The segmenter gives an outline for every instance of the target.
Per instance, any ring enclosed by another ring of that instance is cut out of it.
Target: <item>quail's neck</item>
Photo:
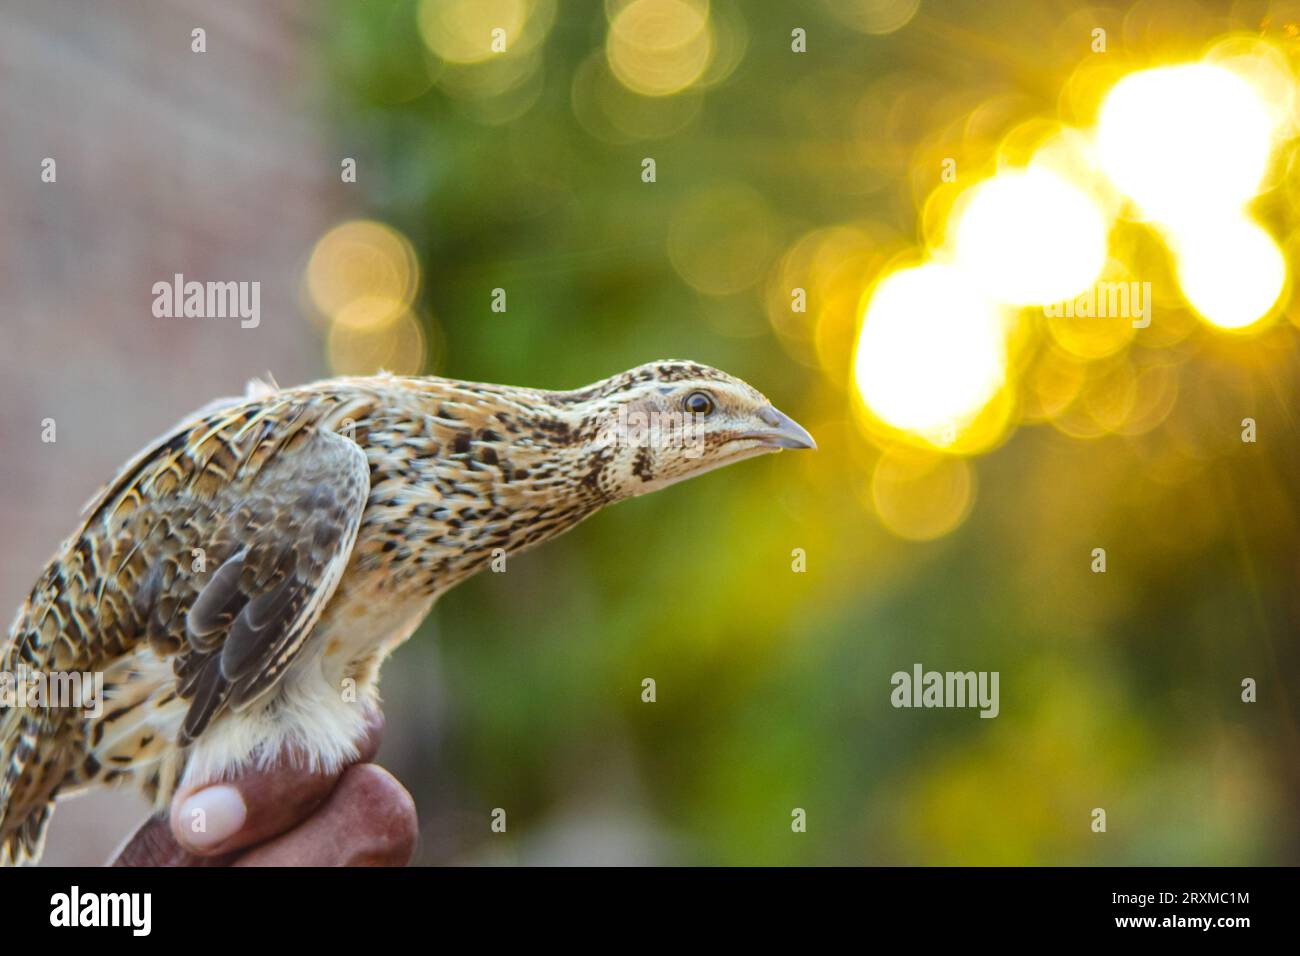
[[[592,441],[598,423],[580,406],[550,403],[544,393],[525,391],[508,395],[441,390],[432,401],[383,403],[355,421],[356,438],[365,450],[371,466],[371,491],[353,559],[363,569],[381,571],[392,585],[437,594],[484,568],[562,534],[616,497],[607,466],[612,452]]]

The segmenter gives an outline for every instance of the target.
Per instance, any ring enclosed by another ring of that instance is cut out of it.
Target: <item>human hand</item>
[[[415,807],[411,796],[391,774],[371,762],[377,751],[384,719],[376,712],[357,762],[332,775],[288,767],[249,772],[235,780],[176,792],[168,818],[151,817],[129,838],[113,859],[113,866],[405,866],[413,854],[418,833]],[[201,830],[194,827],[196,819],[204,822]]]

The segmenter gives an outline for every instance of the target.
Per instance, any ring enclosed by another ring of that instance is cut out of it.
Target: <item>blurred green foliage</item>
[[[714,14],[742,22],[748,46],[732,75],[699,95],[698,115],[670,135],[616,142],[594,135],[574,114],[574,75],[603,45],[608,22],[601,3],[559,3],[525,109],[499,121],[491,103],[449,93],[416,28],[416,4],[400,0],[337,3],[321,49],[340,154],[360,157],[361,211],[403,230],[419,251],[432,370],[452,377],[567,389],[657,357],[691,357],[738,373],[811,428],[823,448],[744,464],[609,510],[562,539],[454,590],[387,671],[391,763],[422,800],[425,861],[603,859],[594,820],[615,816],[641,861],[741,864],[1296,864],[1298,540],[1295,329],[1240,343],[1192,338],[1177,407],[1156,436],[1083,441],[1034,425],[974,464],[979,482],[972,516],[949,537],[917,545],[884,532],[864,492],[875,453],[857,431],[836,376],[793,360],[767,328],[763,286],[721,297],[699,293],[674,268],[666,249],[674,211],[701,189],[737,183],[759,194],[774,223],[773,257],[811,228],[866,219],[911,238],[918,215],[907,168],[883,128],[875,165],[861,162],[862,133],[850,115],[866,91],[888,80],[921,91],[964,83],[1046,107],[1068,69],[1031,35],[1045,13],[1021,18],[973,2],[926,9],[899,35],[870,38],[839,27],[818,4],[714,4]],[[1002,715],[990,721],[964,710],[894,710],[889,675],[919,662],[932,669],[1000,671]],[[1200,435],[1201,454],[1186,479],[1167,483],[1150,475],[1149,451],[1173,430]],[[801,60],[788,50],[791,25],[809,29],[811,53]],[[1247,414],[1260,421],[1260,443],[1242,445],[1237,422]],[[487,815],[498,805],[511,813],[508,835],[490,835]],[[1108,549],[1108,573],[1089,572],[1092,548]],[[1240,702],[1242,678],[1259,681],[1259,703]],[[657,183],[640,182],[642,157],[657,158]],[[1108,833],[1090,832],[1092,808],[1107,809]],[[808,810],[808,833],[791,833],[794,807]],[[807,550],[808,572],[791,573],[791,549]],[[494,287],[508,290],[508,312],[489,310]],[[642,678],[657,680],[657,703],[641,702]]]

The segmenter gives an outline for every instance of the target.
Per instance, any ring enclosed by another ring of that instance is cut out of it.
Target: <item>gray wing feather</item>
[[[187,613],[186,642],[175,663],[182,697],[193,697],[182,730],[182,743],[193,741],[224,708],[242,709],[273,687],[295,657],[336,588],[349,559],[369,491],[369,470],[365,454],[355,443],[331,432],[310,432],[298,447],[281,452],[276,461],[264,467],[250,486],[222,502],[232,519],[218,526],[215,551],[230,554],[201,589]]]

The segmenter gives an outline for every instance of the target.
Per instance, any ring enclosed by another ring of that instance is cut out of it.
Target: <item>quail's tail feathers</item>
[[[37,730],[35,716],[16,708],[0,709],[0,866],[33,862],[40,856],[54,801],[43,795],[35,800],[28,799],[22,787],[29,761],[36,748]]]

